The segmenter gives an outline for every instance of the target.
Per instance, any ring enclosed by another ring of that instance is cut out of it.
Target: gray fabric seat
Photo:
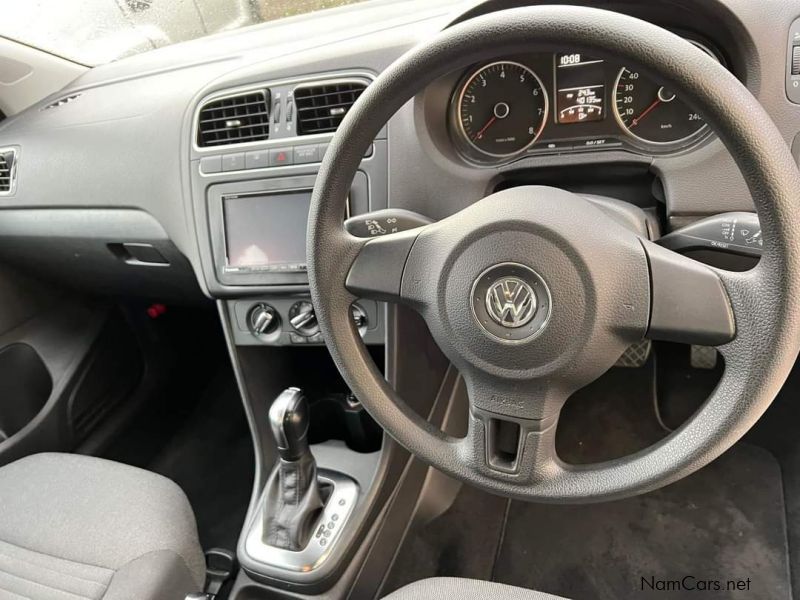
[[[195,519],[187,498],[177,485],[164,477],[136,468],[91,457],[62,454],[37,454],[0,468],[0,600],[63,600],[182,600],[187,593],[202,590],[205,576],[204,558],[198,539]]]
[[[443,598],[456,598],[460,600],[567,600],[558,596],[517,587],[486,581],[458,578],[441,577],[421,580],[408,585],[385,597],[384,600],[437,600]]]

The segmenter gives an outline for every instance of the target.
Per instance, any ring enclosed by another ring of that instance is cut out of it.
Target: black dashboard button
[[[218,155],[213,156],[209,156],[201,158],[200,163],[200,168],[203,173],[217,173],[222,171],[222,157]]]
[[[245,158],[245,165],[246,169],[264,168],[268,166],[268,150],[258,150],[256,151],[251,151],[246,153]]]
[[[235,153],[233,154],[223,155],[222,160],[222,171],[234,171],[243,170],[245,167],[245,153]]]
[[[540,142],[534,145],[528,152],[530,154],[556,154],[562,152],[568,152],[574,149],[574,142],[570,141],[566,142],[562,142]]]
[[[591,150],[595,149],[610,148],[622,146],[621,142],[603,138],[599,138],[597,139],[592,139],[581,142],[574,145],[575,149]]]
[[[330,142],[325,142],[317,145],[319,155],[317,160],[322,161],[330,145]],[[374,144],[370,144],[364,154],[364,158],[369,158],[373,155],[374,151]]]
[[[318,162],[319,158],[318,145],[306,145],[304,146],[296,146],[294,149],[294,164],[302,164]]]

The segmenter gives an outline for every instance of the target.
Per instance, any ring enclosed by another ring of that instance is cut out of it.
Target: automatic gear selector
[[[272,570],[309,573],[319,567],[332,551],[353,510],[358,497],[358,485],[351,478],[333,470],[319,469],[309,444],[310,406],[301,389],[291,387],[282,392],[271,405],[269,411],[269,424],[277,446],[278,458],[264,489],[261,507],[250,526],[245,543],[245,551],[251,559]]]
[[[308,402],[299,388],[288,388],[274,401],[269,412],[270,425],[277,445],[280,457],[267,486],[267,500],[265,506],[264,539],[269,545],[293,551],[301,550],[308,542],[311,536],[311,530],[323,506],[317,474],[316,463],[308,445],[309,413]]]

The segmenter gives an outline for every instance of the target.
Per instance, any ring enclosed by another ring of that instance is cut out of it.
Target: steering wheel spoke
[[[644,242],[649,262],[651,285],[651,311],[647,335],[649,339],[712,346],[718,346],[729,342],[734,338],[736,331],[731,300],[718,272],[694,260],[649,242]]]
[[[393,302],[403,302],[408,299],[402,294],[402,282],[408,256],[417,237],[424,228],[418,228],[410,230],[368,239],[351,237],[352,243],[358,245],[357,254],[347,274],[345,285],[348,290],[357,297]]]
[[[736,335],[730,343],[720,346],[718,350],[725,360],[727,366],[749,364],[754,357],[766,352],[770,344],[771,336],[763,331],[763,317],[776,307],[780,301],[774,289],[765,286],[759,268],[745,272],[718,271],[718,275],[729,295],[732,309],[736,317]]]
[[[567,397],[551,385],[540,382],[519,383],[512,386],[496,381],[488,381],[480,377],[467,377],[467,384],[470,401],[470,418],[467,436],[460,441],[461,451],[475,467],[490,475],[512,475],[516,480],[538,481],[552,474],[561,464],[555,451],[555,435],[560,409]]]
[[[492,477],[501,477],[510,476],[520,483],[530,483],[550,478],[562,468],[556,452],[555,439],[558,415],[540,420],[515,419],[482,411],[472,410],[467,436],[459,441],[459,452],[467,463],[471,464],[473,468]]]

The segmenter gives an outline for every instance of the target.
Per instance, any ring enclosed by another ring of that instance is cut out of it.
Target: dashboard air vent
[[[8,194],[12,192],[14,187],[14,181],[16,166],[16,151],[12,149],[2,149],[0,152],[0,194]]]
[[[297,112],[297,135],[306,135],[326,133],[335,131],[348,111],[366,88],[366,83],[359,81],[343,81],[339,82],[325,82],[295,88],[294,95]]]
[[[197,143],[199,147],[209,147],[245,143],[269,139],[269,90],[258,90],[213,100],[203,105],[200,110],[197,131]]]
[[[59,107],[67,104],[79,98],[81,95],[80,93],[76,93],[61,98],[44,106],[41,110],[47,110]]]

